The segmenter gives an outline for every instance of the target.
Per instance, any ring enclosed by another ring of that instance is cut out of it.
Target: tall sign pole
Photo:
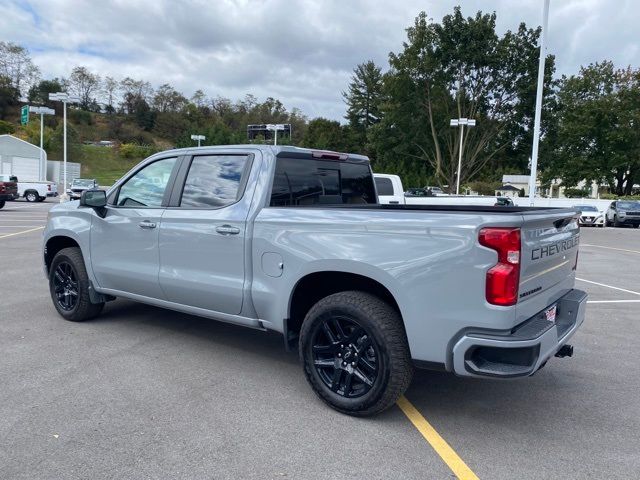
[[[533,143],[531,161],[531,166],[529,184],[529,203],[532,207],[535,201],[537,172],[541,115],[546,54],[546,38],[548,26],[548,20],[550,0],[543,0],[543,25],[541,34],[539,63],[535,109]]]
[[[46,164],[44,164],[43,136],[43,119],[44,115],[55,115],[55,110],[45,107],[29,107],[29,112],[41,115],[40,116],[40,159],[39,176],[39,180],[46,179]]]

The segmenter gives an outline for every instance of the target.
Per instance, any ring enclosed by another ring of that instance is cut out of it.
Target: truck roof
[[[283,154],[293,154],[310,155],[316,152],[320,152],[333,153],[341,155],[348,155],[349,160],[369,161],[368,157],[359,154],[343,152],[338,152],[322,149],[305,148],[286,145],[279,146],[269,145],[247,144],[239,144],[235,145],[224,145],[193,147],[189,147],[177,149],[167,150],[154,155],[171,153],[176,154],[188,154],[212,152],[223,150],[238,149],[252,149],[270,153],[275,156]]]

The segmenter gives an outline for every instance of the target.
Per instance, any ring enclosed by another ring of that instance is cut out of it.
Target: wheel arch
[[[338,292],[354,290],[370,293],[383,300],[396,310],[402,319],[403,318],[399,303],[389,287],[379,280],[368,275],[357,273],[335,270],[324,270],[307,273],[298,280],[291,292],[283,330],[287,347],[292,347],[297,340],[304,318],[311,307],[321,299]]]
[[[44,248],[44,261],[46,273],[48,274],[53,259],[58,252],[62,249],[76,247],[81,249],[79,242],[75,239],[67,235],[54,235],[47,239]]]

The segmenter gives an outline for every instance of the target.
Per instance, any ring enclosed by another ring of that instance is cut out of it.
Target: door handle
[[[225,225],[227,224],[216,227],[216,232],[221,234],[224,235],[235,235],[240,233],[240,229],[239,228],[228,225]]]
[[[395,201],[391,200],[390,202],[389,200],[389,204],[399,204],[399,201]]]
[[[156,224],[155,222],[151,222],[147,220],[145,220],[139,223],[139,227],[145,229],[151,229],[156,228]]]

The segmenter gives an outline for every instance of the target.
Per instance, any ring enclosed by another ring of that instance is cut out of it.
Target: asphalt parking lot
[[[40,203],[10,202],[0,212],[0,479],[149,478],[213,479],[346,478],[389,479],[454,479],[450,465],[455,458],[441,457],[398,406],[374,418],[356,419],[336,413],[322,404],[307,386],[295,353],[285,353],[281,337],[120,300],[108,304],[99,319],[79,324],[64,321],[52,307],[41,266],[40,241],[48,210],[56,201]],[[405,397],[469,468],[465,478],[502,479],[594,478],[635,478],[640,470],[640,377],[637,373],[640,329],[640,229],[582,229],[577,287],[590,292],[586,321],[571,341],[575,348],[574,358],[555,359],[532,378],[513,381],[468,380],[447,374],[418,371]]]

